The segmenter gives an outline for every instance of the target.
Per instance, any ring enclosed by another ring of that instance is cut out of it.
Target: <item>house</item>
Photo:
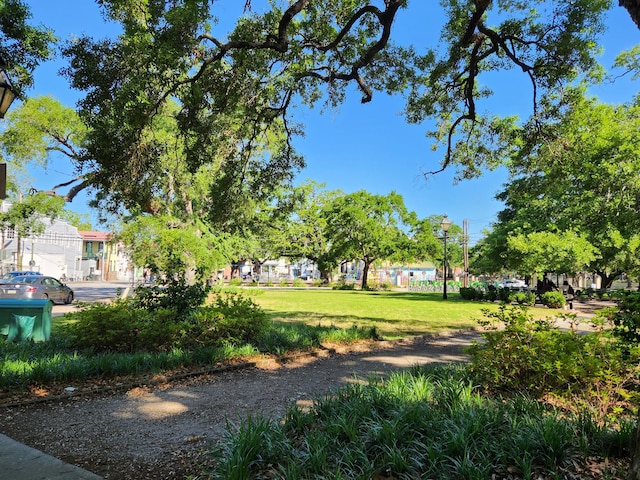
[[[34,270],[50,276],[71,280],[132,280],[130,261],[121,242],[115,242],[111,233],[92,231],[80,231],[75,227],[60,219],[41,218],[45,228],[42,233],[27,235],[19,238],[13,229],[0,227],[0,274],[17,270]],[[1,213],[8,212],[13,204],[3,200],[0,206]]]
[[[19,237],[13,229],[4,227],[0,231],[0,273],[4,274],[9,271],[20,269],[27,270],[35,270],[49,276],[73,278],[79,275],[79,265],[78,261],[82,246],[82,240],[78,232],[77,228],[62,220],[43,219],[46,228],[43,233]],[[8,211],[11,207],[11,203],[3,201],[0,207],[2,212]]]
[[[80,261],[80,268],[82,272],[82,278],[87,280],[120,281],[125,281],[132,280],[132,275],[134,275],[129,258],[122,243],[114,241],[112,234],[107,232],[91,231],[79,231],[82,241],[82,251]]]

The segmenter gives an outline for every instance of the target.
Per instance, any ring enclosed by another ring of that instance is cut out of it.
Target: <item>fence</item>
[[[410,281],[408,289],[409,292],[443,292],[443,281],[427,280],[423,281]],[[461,281],[447,281],[447,292],[458,292],[463,285]],[[470,282],[468,287],[486,290],[487,284],[486,282]]]

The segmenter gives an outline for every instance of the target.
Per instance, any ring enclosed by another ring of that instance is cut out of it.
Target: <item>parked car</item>
[[[17,276],[7,283],[0,284],[0,298],[39,299],[50,299],[53,303],[66,304],[70,304],[74,298],[74,293],[72,289],[55,278],[41,275],[24,275],[22,276]]]
[[[16,277],[20,276],[29,275],[41,275],[40,272],[34,271],[11,271],[6,273],[1,277],[0,278],[0,284],[9,282]]]
[[[502,282],[501,282],[497,285],[501,288],[512,289],[522,289],[527,287],[526,281],[514,279],[509,279]]]

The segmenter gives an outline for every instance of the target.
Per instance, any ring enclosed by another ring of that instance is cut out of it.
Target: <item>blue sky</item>
[[[339,189],[348,193],[363,189],[373,193],[386,194],[394,190],[402,195],[408,208],[422,217],[447,213],[452,221],[460,225],[468,219],[471,244],[481,238],[483,228],[488,227],[503,205],[493,198],[507,179],[504,171],[488,172],[480,179],[453,184],[454,171],[441,173],[426,181],[421,172],[435,170],[443,155],[441,151],[431,151],[430,141],[424,136],[430,125],[407,125],[401,114],[403,98],[376,94],[372,102],[362,105],[356,90],[338,110],[321,113],[318,109],[301,111],[298,118],[306,124],[306,137],[297,141],[296,146],[306,159],[307,166],[298,176],[299,181],[309,178],[322,183],[329,189]],[[113,34],[114,27],[105,25],[95,2],[90,0],[25,0],[33,12],[33,23],[49,26],[63,40],[85,33],[97,37]],[[503,72],[489,78],[496,97],[481,108],[497,113],[525,116],[530,112],[530,89],[524,75]],[[438,40],[441,19],[429,16],[435,2],[411,0],[409,10],[400,12],[395,29],[401,41],[414,43],[419,49]],[[609,29],[603,37],[602,45],[604,52],[602,63],[608,68],[617,53],[640,43],[640,33],[623,8],[615,7],[608,18]],[[80,94],[72,90],[57,72],[64,64],[58,60],[39,67],[35,74],[36,87],[27,93],[32,96],[50,94],[68,106],[74,106]],[[53,158],[46,171],[34,171],[34,188],[47,189],[72,178],[71,166],[62,158]],[[639,87],[626,81],[593,90],[603,102],[628,102]],[[215,5],[217,16],[232,18],[246,2],[238,0],[219,0]],[[68,207],[82,213],[88,213],[87,196],[79,196]]]

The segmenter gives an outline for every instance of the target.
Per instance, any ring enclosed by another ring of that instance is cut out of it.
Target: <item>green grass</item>
[[[498,304],[466,301],[461,300],[457,294],[450,294],[448,300],[444,301],[440,293],[381,292],[330,290],[276,290],[266,289],[263,294],[254,296],[253,300],[269,313],[273,320],[288,322],[303,322],[309,325],[336,326],[345,329],[355,326],[366,329],[375,327],[378,333],[385,338],[389,339],[468,328],[477,326],[477,320],[483,318],[482,309],[489,308],[498,308]]]
[[[74,321],[67,316],[53,318],[52,339],[42,344],[15,345],[0,340],[0,389],[24,389],[29,385],[54,381],[82,380],[97,377],[107,378],[118,375],[139,375],[181,368],[200,368],[208,364],[226,361],[260,353],[282,355],[288,352],[312,349],[328,342],[346,344],[365,339],[380,338],[391,339],[475,327],[479,319],[484,318],[483,309],[498,309],[498,304],[464,301],[456,294],[451,294],[446,302],[439,293],[378,292],[330,290],[289,290],[269,289],[245,291],[267,312],[272,321],[271,329],[259,338],[253,339],[250,345],[229,345],[224,348],[205,348],[200,351],[185,351],[165,353],[100,354],[76,351],[67,347],[61,333]],[[552,313],[547,309],[531,309],[540,315]]]

